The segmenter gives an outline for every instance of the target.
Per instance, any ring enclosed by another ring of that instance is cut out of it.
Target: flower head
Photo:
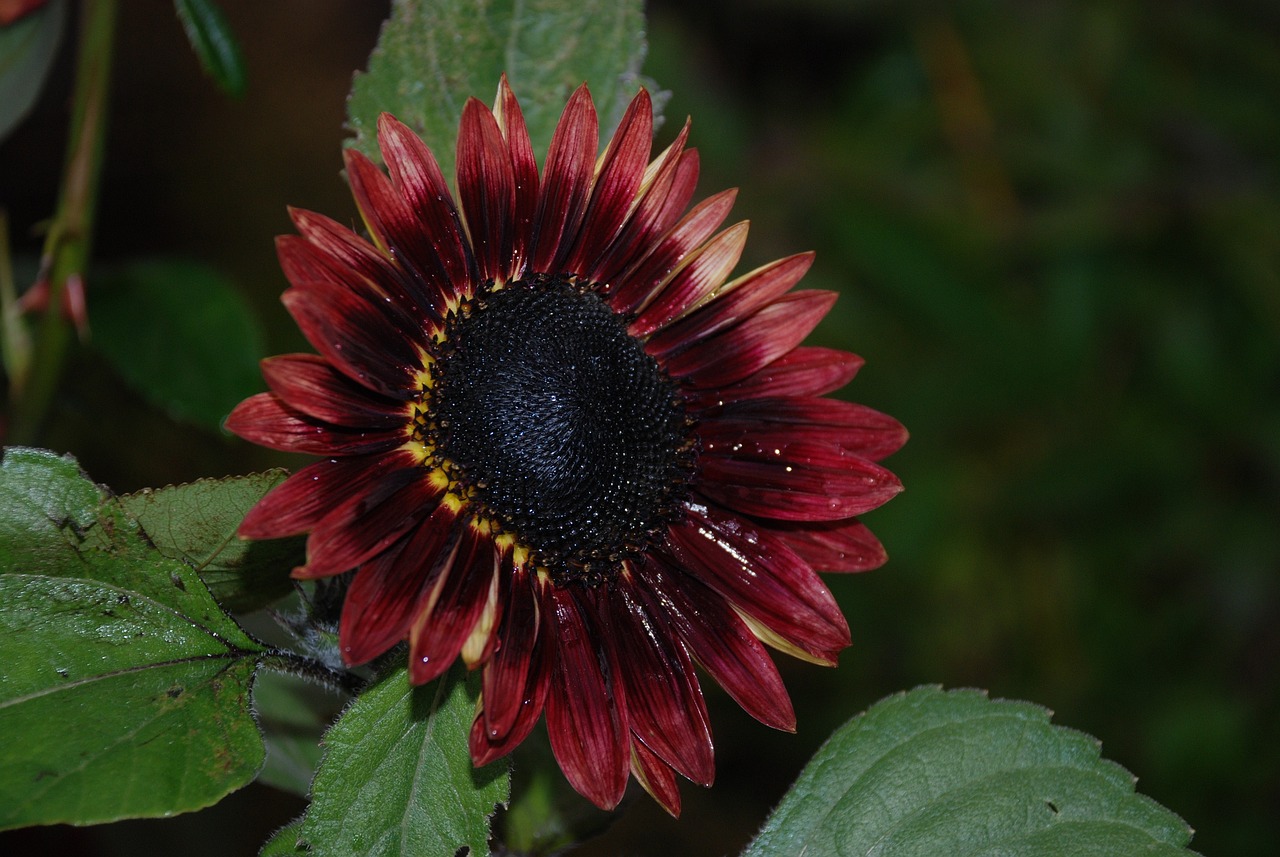
[[[719,231],[735,197],[730,190],[691,206],[698,155],[685,147],[689,126],[651,162],[652,112],[648,94],[638,93],[599,159],[597,117],[585,85],[570,97],[540,174],[519,107],[504,78],[492,112],[474,97],[464,106],[457,149],[456,202],[430,150],[411,130],[387,114],[379,122],[379,143],[389,176],[354,149],[345,153],[349,179],[370,240],[314,212],[291,212],[299,234],[278,239],[280,261],[291,284],[282,300],[318,354],[279,355],[262,365],[270,391],[245,400],[227,420],[230,430],[261,445],[324,457],[291,476],[249,512],[240,532],[251,539],[308,533],[307,560],[293,575],[313,579],[357,569],[341,613],[340,642],[346,662],[360,665],[407,639],[412,682],[435,679],[458,657],[482,672],[482,694],[470,737],[473,760],[480,765],[511,752],[545,713],[552,749],[571,784],[601,808],[617,805],[631,773],[674,815],[681,805],[675,775],[710,785],[714,772],[711,733],[695,663],[761,722],[790,731],[795,715],[765,645],[828,665],[851,640],[846,621],[816,571],[858,571],[884,562],[883,548],[855,517],[889,500],[902,486],[878,461],[902,446],[907,434],[896,421],[866,407],[821,397],[851,380],[862,361],[851,353],[799,345],[835,301],[827,291],[790,291],[810,266],[812,254],[793,255],[729,280],[746,240],[746,222]]]

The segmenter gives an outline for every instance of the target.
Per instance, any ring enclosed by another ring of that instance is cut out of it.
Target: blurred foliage
[[[1101,737],[1104,753],[1140,775],[1139,790],[1183,815],[1198,832],[1191,847],[1206,854],[1269,855],[1280,832],[1273,818],[1280,791],[1280,289],[1280,8],[1264,0],[899,2],[868,0],[652,0],[646,72],[672,91],[659,141],[669,141],[689,113],[704,169],[699,195],[742,184],[737,214],[754,222],[744,266],[808,248],[819,254],[805,285],[843,292],[817,340],[860,352],[869,363],[845,394],[900,417],[914,438],[891,462],[908,491],[867,518],[892,555],[884,570],[830,581],[850,617],[855,643],[836,671],[784,662],[801,725],[797,736],[769,733],[709,687],[720,781],[708,791],[685,785],[685,815],[673,822],[646,799],[631,803],[611,830],[575,855],[737,853],[831,729],[884,695],[925,682],[977,687],[1050,706],[1056,719]],[[268,353],[300,347],[276,300],[283,287],[269,237],[290,230],[284,205],[310,207],[354,223],[354,210],[339,177],[344,99],[353,69],[364,66],[388,4],[228,1],[221,5],[243,45],[251,82],[242,102],[227,102],[202,80],[171,13],[126,3],[97,255],[109,261],[165,252],[197,257],[232,277],[268,325]],[[261,468],[278,460],[194,427],[172,425],[98,363],[77,364],[46,446],[76,453],[88,471],[120,491]],[[10,209],[16,253],[39,247],[26,231],[47,216],[60,165],[67,73],[59,68],[34,115],[0,149],[0,203]],[[246,853],[176,829],[235,830],[253,843],[297,814],[297,800],[260,793],[185,819],[65,833],[71,853],[136,853],[140,842],[180,842],[187,853]]]

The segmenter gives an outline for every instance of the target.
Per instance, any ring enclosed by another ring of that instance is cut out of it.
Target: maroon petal
[[[494,115],[508,147],[515,183],[515,207],[513,223],[511,272],[515,274],[523,271],[533,237],[540,181],[535,156],[522,112],[504,74],[501,79],[495,104]]]
[[[797,444],[788,452],[796,457],[764,461],[721,455],[704,454],[698,462],[702,473],[697,487],[702,493],[724,506],[750,515],[781,520],[820,521],[854,517],[882,505],[902,490],[901,482],[890,471],[855,454],[837,448]]]
[[[485,710],[488,702],[482,695],[480,702],[480,707],[472,724],[469,736],[469,749],[475,765],[482,766],[509,754],[527,737],[543,714],[550,686],[551,665],[553,652],[548,651],[553,644],[544,639],[532,652],[527,679],[527,684],[516,713],[516,717],[506,733],[495,737],[486,726]]]
[[[549,615],[554,625],[552,632],[557,648],[557,657],[552,676],[552,686],[546,702],[546,722],[552,750],[571,785],[600,808],[612,810],[621,800],[627,781],[630,737],[626,722],[623,689],[615,683],[611,685],[603,670],[596,643],[601,642],[597,629],[591,626],[574,589],[554,587],[550,591]],[[589,589],[581,592],[584,599],[593,596]]]
[[[857,572],[880,567],[888,558],[881,543],[866,526],[856,520],[830,522],[799,522],[775,523],[770,525],[800,556],[816,570],[834,572]]]
[[[649,612],[625,584],[609,589],[604,632],[609,638],[621,664],[620,673],[626,692],[628,722],[631,730],[645,745],[686,778],[703,785],[710,785],[714,778],[714,761],[709,723],[704,700],[688,655],[662,615]]]
[[[843,387],[852,380],[865,361],[851,353],[826,348],[802,346],[784,355],[750,376],[734,384],[702,392],[693,400],[708,407],[742,400],[778,396],[821,396]]]
[[[289,213],[295,226],[313,250],[308,259],[290,242],[277,243],[277,249],[285,274],[295,286],[315,281],[340,283],[376,302],[386,295],[408,294],[405,277],[384,254],[341,224],[323,215],[302,209],[290,208]],[[318,265],[324,274],[313,279],[304,278],[302,273],[314,271]]]
[[[423,364],[422,355],[390,322],[380,309],[356,294],[340,286],[326,283],[313,283],[291,288],[284,293],[282,301],[310,343],[340,371],[363,386],[394,399],[407,399],[418,393],[416,377]]]
[[[483,669],[482,692],[484,702],[483,725],[489,739],[496,740],[510,733],[522,710],[529,706],[530,678],[540,647],[551,643],[541,639],[542,622],[534,589],[533,571],[527,564],[515,568],[508,582],[509,590],[502,595],[506,608],[497,632],[499,645]],[[538,700],[537,711],[541,712],[542,702]],[[541,688],[545,694],[546,681],[542,681]]]
[[[357,430],[328,425],[284,405],[273,392],[254,395],[238,404],[228,416],[224,424],[227,430],[248,441],[276,450],[326,456],[370,455],[388,451],[404,443],[406,434],[400,430]]]
[[[637,576],[645,585],[636,589],[652,613],[664,615],[680,635],[692,657],[715,679],[744,710],[766,725],[785,731],[795,731],[795,716],[786,689],[769,653],[722,596],[659,556],[651,556],[648,561],[637,569]]]
[[[459,194],[466,224],[482,280],[506,281],[511,271],[512,224],[515,212],[515,180],[509,150],[493,115],[478,99],[469,98],[464,107],[457,145],[457,175]]]
[[[653,212],[648,221],[651,225],[645,232],[650,238],[662,235],[675,226],[690,207],[700,172],[700,157],[696,149],[680,151],[675,147],[684,143],[690,126],[687,120],[685,127],[669,149],[677,155],[670,186],[664,197],[655,197]],[[646,240],[643,246],[648,247],[650,242]],[[727,192],[736,195],[736,190]]]
[[[601,161],[600,169],[592,187],[590,200],[576,244],[564,263],[564,270],[583,274],[597,262],[624,223],[640,188],[652,143],[653,128],[651,100],[646,90],[641,89],[630,103]]]
[[[329,423],[346,427],[387,429],[407,424],[409,417],[403,403],[395,403],[373,393],[335,370],[323,357],[307,354],[273,356],[262,361],[261,367],[264,378],[275,394],[287,405],[302,413]]]
[[[469,739],[470,752],[476,765],[485,765],[512,752],[529,734],[543,713],[550,685],[550,664],[552,659],[547,649],[551,644],[545,641],[540,643],[531,656],[526,686],[514,719],[506,733],[495,737],[487,726],[484,714],[487,701],[482,697],[481,708],[473,723]]]
[[[455,661],[481,615],[497,571],[497,551],[488,532],[479,530],[474,523],[464,527],[452,560],[441,567],[429,588],[419,600],[419,611],[410,630],[409,674],[412,684],[423,684],[439,676]]]
[[[716,290],[713,298],[695,311],[652,336],[646,344],[646,351],[656,356],[666,356],[679,351],[706,337],[716,333],[751,315],[780,298],[800,280],[812,264],[814,253],[804,253],[781,259],[751,271]]]
[[[341,281],[347,276],[358,276],[354,271],[337,261],[300,235],[280,235],[275,240],[277,255],[282,270],[288,280],[293,283],[329,280]]]
[[[394,186],[407,201],[422,232],[433,248],[436,274],[442,284],[451,284],[455,290],[468,293],[477,280],[475,263],[465,239],[461,222],[448,186],[433,155],[417,134],[389,114],[379,116],[378,127],[379,146]]]
[[[419,317],[425,317],[439,323],[445,313],[445,285],[440,279],[434,250],[410,207],[383,172],[358,150],[349,148],[344,150],[344,158],[353,195],[365,225],[380,247],[409,273],[394,282],[392,292],[404,309]]]
[[[660,289],[628,329],[632,335],[643,339],[680,317],[708,298],[712,291],[723,284],[740,259],[748,234],[748,223],[743,221],[725,230],[687,256]]]
[[[665,367],[668,373],[695,388],[705,389],[719,387],[742,380],[798,346],[830,309],[837,297],[836,293],[823,291],[803,291],[787,295],[731,328],[701,341],[665,361]]]
[[[398,452],[381,456],[328,459],[311,464],[294,473],[260,500],[248,513],[239,526],[238,533],[243,538],[264,539],[298,535],[309,531],[331,510],[354,495],[366,492],[372,481],[379,480],[392,470],[417,466],[410,455]]]
[[[678,784],[673,769],[638,740],[631,743],[631,769],[637,780],[654,799],[673,817],[678,818],[682,808]]]
[[[781,538],[750,521],[709,508],[690,505],[687,523],[670,527],[668,542],[673,555],[695,576],[722,594],[747,620],[758,637],[794,655],[822,663],[835,663],[837,653],[850,644],[849,628],[835,600],[821,579]]]
[[[454,533],[458,513],[447,504],[440,504],[394,547],[360,567],[346,594],[340,624],[340,646],[344,662],[351,666],[365,663],[408,637],[410,626],[420,606],[420,597],[444,551],[457,540]]]
[[[736,190],[728,190],[708,198],[693,208],[660,239],[652,245],[652,249],[611,282],[610,302],[615,311],[625,315],[633,314],[651,299],[660,286],[677,267],[685,256],[707,240],[724,221],[731,209],[736,196]]]
[[[872,461],[878,461],[899,450],[907,440],[907,431],[897,420],[864,405],[837,400],[795,395],[751,399],[726,405],[715,417],[716,428],[735,426],[745,432],[751,431],[751,426],[759,426],[773,440],[775,435],[791,434],[796,440],[818,440],[829,441]]]
[[[307,541],[307,560],[304,566],[294,569],[294,577],[307,579],[334,575],[356,568],[395,543],[409,530],[429,515],[442,493],[425,467],[395,469],[373,481],[362,491],[354,493],[322,518],[315,526]]]
[[[585,83],[575,91],[569,100],[554,132],[548,153],[535,221],[536,227],[531,266],[534,271],[545,273],[557,273],[580,226],[586,206],[599,137],[597,116]]]
[[[690,127],[687,123],[676,139],[650,166],[639,189],[635,206],[621,230],[604,253],[590,262],[582,275],[592,282],[603,283],[606,292],[612,287],[613,279],[628,267],[659,236],[673,225],[688,206],[696,184],[697,164],[696,153],[683,151]]]

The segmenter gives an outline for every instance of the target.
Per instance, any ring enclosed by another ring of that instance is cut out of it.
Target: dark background
[[[662,144],[689,113],[704,169],[699,196],[740,185],[736,216],[753,220],[744,267],[807,248],[819,253],[806,285],[843,293],[814,340],[860,352],[868,366],[844,394],[900,417],[913,439],[891,462],[908,490],[866,520],[890,548],[890,564],[870,574],[828,579],[850,619],[855,643],[834,671],[781,659],[801,725],[794,737],[759,726],[709,685],[720,781],[709,791],[685,784],[685,814],[677,823],[645,798],[629,803],[610,831],[574,854],[736,854],[810,755],[833,728],[884,695],[924,683],[988,688],[993,696],[1033,699],[1104,742],[1103,752],[1140,776],[1139,789],[1187,818],[1203,854],[1270,855],[1280,830],[1279,581],[1280,435],[1280,8],[1269,2],[978,1],[962,4],[825,0],[660,0],[651,4],[647,73],[672,92]],[[284,286],[270,239],[290,230],[285,205],[313,208],[349,222],[355,212],[339,173],[345,93],[375,42],[385,2],[224,2],[246,53],[250,78],[246,98],[230,102],[203,78],[166,1],[124,2],[96,251],[103,262],[176,252],[231,274],[267,324],[270,353],[301,344],[276,299]],[[121,491],[258,468],[277,460],[238,441],[172,422],[145,404],[89,352],[73,362],[45,446],[75,453],[91,476]],[[0,836],[15,853],[57,846],[79,854],[252,854],[268,833],[302,811],[301,800],[255,785],[202,814],[86,829],[56,828]],[[65,140],[70,54],[62,62],[37,112],[0,150],[0,204],[9,210],[17,252],[39,251],[30,229],[52,210]]]

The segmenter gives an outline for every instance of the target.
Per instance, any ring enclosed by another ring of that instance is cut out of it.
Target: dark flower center
[[[692,474],[694,452],[689,427],[677,388],[595,292],[560,277],[537,276],[477,296],[450,320],[436,370],[432,397],[441,451],[464,486],[486,507],[489,516],[531,550],[559,584],[574,580],[597,584],[613,576],[623,559],[640,554],[677,515]]]

